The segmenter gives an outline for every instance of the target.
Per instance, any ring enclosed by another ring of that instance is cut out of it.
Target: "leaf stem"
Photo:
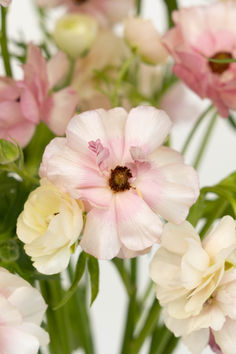
[[[213,107],[211,104],[200,116],[197,120],[195,124],[189,134],[187,138],[181,151],[181,154],[185,154],[185,153],[187,150],[191,141],[197,130],[204,118],[209,112]]]
[[[12,71],[10,61],[10,57],[8,49],[7,32],[7,12],[8,10],[2,6],[0,6],[1,8],[1,32],[0,36],[1,52],[3,59],[5,71],[7,76],[12,77]]]
[[[196,170],[199,166],[204,152],[206,148],[207,144],[209,140],[209,138],[213,130],[213,128],[216,122],[218,114],[219,113],[215,112],[212,117],[210,121],[205,134],[203,138],[201,143],[200,148],[195,159],[195,161],[193,165]]]

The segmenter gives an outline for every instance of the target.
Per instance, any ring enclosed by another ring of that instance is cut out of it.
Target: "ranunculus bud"
[[[41,180],[41,186],[36,189],[30,194],[28,199],[25,204],[23,212],[20,215],[17,222],[17,234],[20,240],[25,243],[25,251],[31,258],[36,269],[43,274],[55,274],[64,270],[67,266],[69,262],[71,254],[71,248],[76,242],[81,232],[83,226],[82,203],[71,198],[68,194],[64,194],[61,190],[46,180]]]
[[[4,165],[13,162],[18,159],[19,155],[19,151],[17,146],[10,142],[4,139],[0,139],[0,165]]]
[[[81,14],[66,14],[57,21],[53,35],[55,41],[59,48],[68,54],[71,58],[75,59],[83,55],[86,51],[90,49],[97,35],[98,27],[96,20],[91,17],[87,15]]]
[[[159,34],[155,28],[151,20],[145,20],[141,18],[138,17],[134,18],[130,18],[125,21],[125,30],[124,35],[127,42],[132,48],[136,48],[137,52],[141,56],[142,60],[150,64],[154,64],[154,65],[163,63],[167,58],[168,54],[161,42],[161,38]]]

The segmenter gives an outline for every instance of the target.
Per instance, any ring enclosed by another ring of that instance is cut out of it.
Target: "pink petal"
[[[130,156],[130,148],[135,146],[136,147],[140,147],[146,153],[150,153],[163,143],[169,132],[171,126],[171,122],[168,116],[164,111],[158,110],[153,107],[145,106],[140,106],[131,110],[128,116],[125,131],[125,152],[126,156]]]
[[[37,354],[38,352],[39,346],[39,342],[37,338],[20,329],[21,328],[11,327],[7,327],[3,326],[5,327],[0,327],[0,345],[2,353],[13,354],[19,354],[19,347],[22,354]]]
[[[20,95],[20,91],[18,87],[16,86],[16,82],[12,79],[8,77],[0,77],[0,103],[1,101],[10,100],[16,100]]]
[[[172,164],[164,165],[158,168],[156,168],[153,164],[151,169],[143,172],[142,174],[138,174],[138,177],[135,183],[137,187],[141,192],[145,201],[146,201],[148,205],[160,215],[167,220],[175,223],[179,223],[186,219],[190,207],[197,199],[199,192],[199,184],[197,174],[193,168],[184,164],[176,163],[178,164]]]
[[[111,259],[116,256],[119,252],[121,245],[118,235],[114,202],[112,202],[109,209],[101,210],[103,209],[92,209],[87,215],[85,227],[82,239],[80,245],[84,251],[90,254],[99,259]]]
[[[127,248],[134,251],[142,251],[156,243],[160,243],[160,236],[162,232],[162,224],[159,217],[153,212],[139,195],[131,190],[126,192],[118,193],[115,196],[116,212],[118,229],[119,231],[119,237],[123,245]]]
[[[54,134],[61,136],[65,134],[65,131],[68,123],[74,114],[75,112],[78,100],[77,94],[74,90],[68,87],[52,95],[49,99],[45,104],[42,115],[42,120],[47,124]]]
[[[36,124],[39,123],[39,118],[40,120],[39,113],[39,108],[35,98],[32,92],[26,87],[24,88],[22,88],[20,105],[24,116],[31,122]]]
[[[74,199],[85,197],[86,199],[86,192],[94,200],[90,201],[95,203],[94,197],[96,198],[97,193],[92,192],[93,188],[100,188],[105,188],[105,192],[109,191],[106,180],[100,173],[96,165],[95,159],[92,164],[90,160],[86,160],[83,155],[80,154],[69,148],[66,144],[66,139],[60,138],[54,138],[46,148],[43,157],[43,161],[40,167],[40,177],[46,177],[53,183],[60,187],[65,191],[69,192]],[[103,206],[106,201],[106,194],[102,197],[98,192],[98,202]],[[110,195],[108,192],[108,199]]]
[[[53,87],[65,76],[68,71],[69,67],[69,61],[65,53],[63,52],[59,52],[53,56],[48,62],[47,65],[47,69],[49,84],[49,88]]]

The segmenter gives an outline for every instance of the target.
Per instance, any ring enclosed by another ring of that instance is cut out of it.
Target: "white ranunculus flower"
[[[40,345],[47,345],[49,341],[49,336],[40,326],[47,307],[43,298],[37,289],[33,288],[30,284],[17,275],[13,275],[4,268],[0,268],[0,348],[0,352],[6,354],[37,354]]]
[[[69,262],[71,254],[71,246],[75,244],[81,232],[83,225],[83,207],[82,203],[72,199],[69,195],[64,193],[52,184],[45,180],[42,180],[41,185],[30,194],[28,199],[25,204],[23,212],[20,215],[17,222],[17,234],[20,240],[25,243],[25,251],[31,258],[36,269],[40,272],[46,274],[54,274],[63,271],[67,266]]]
[[[145,62],[156,65],[157,64],[161,64],[165,62],[168,56],[168,54],[161,42],[161,37],[155,28],[151,20],[146,20],[139,17],[135,17],[133,18],[128,18],[125,22],[124,36],[127,42],[131,47],[136,48],[138,53]]]
[[[167,326],[177,336],[183,336],[185,342],[194,354],[200,354],[206,345],[219,346],[224,354],[232,354],[236,344],[236,340],[231,329],[236,327],[236,271],[234,267],[235,263],[236,241],[236,227],[235,220],[229,216],[224,216],[216,227],[202,242],[190,223],[186,221],[178,225],[168,223],[164,229],[161,247],[156,253],[150,265],[150,271],[151,277],[156,284],[156,295],[164,309],[164,319]]]
[[[68,54],[71,58],[75,59],[82,56],[86,51],[90,49],[97,35],[98,27],[96,20],[92,17],[88,15],[82,14],[66,14],[57,21],[53,35],[55,41],[59,48]]]

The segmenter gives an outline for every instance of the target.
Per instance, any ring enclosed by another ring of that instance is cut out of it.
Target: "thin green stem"
[[[214,210],[214,213],[212,213],[210,218],[207,221],[201,230],[200,233],[201,238],[203,238],[213,223],[217,218],[221,217],[229,203],[226,199],[220,203],[218,208]]]
[[[172,18],[172,13],[173,11],[178,9],[178,7],[177,0],[165,0],[166,5],[168,12],[168,18],[169,28],[173,27],[174,25]]]
[[[141,13],[142,9],[142,0],[136,0],[136,4],[137,8],[136,13],[138,17]]]
[[[117,269],[125,287],[129,296],[133,296],[132,295],[134,291],[135,290],[130,278],[130,275],[128,271],[125,266],[124,261],[123,259],[115,258],[112,261],[115,266]]]
[[[137,354],[141,348],[144,343],[146,339],[152,332],[156,325],[159,317],[161,308],[157,300],[155,299],[150,309],[147,317],[143,327],[140,332],[136,337],[133,342],[131,348],[131,353],[133,354]]]
[[[205,136],[204,134],[200,147],[200,148],[195,159],[195,161],[193,165],[196,170],[199,166],[203,155],[206,148],[207,144],[209,140],[209,138],[212,132],[216,122],[218,114],[219,113],[215,112],[212,117],[206,130]]]
[[[134,55],[132,55],[126,60],[125,60],[120,70],[117,80],[116,80],[113,94],[111,97],[111,102],[113,107],[116,107],[119,103],[119,90],[122,82],[134,58]]]
[[[76,292],[68,302],[65,307],[68,308],[71,313],[72,318],[69,319],[72,321],[74,317],[73,325],[75,334],[80,340],[86,354],[93,354],[94,350],[91,329],[90,320],[87,309],[86,295],[86,291],[85,286],[79,286]],[[68,272],[71,282],[73,282],[74,277],[73,270],[71,265],[69,263]]]
[[[6,75],[12,77],[12,73],[10,61],[10,57],[8,49],[7,30],[7,9],[2,6],[0,6],[1,8],[1,32],[0,36],[1,52],[3,59]]]
[[[137,263],[137,258],[133,258],[130,262],[132,263],[130,264],[131,270],[131,275],[130,277],[134,290],[132,294],[129,299],[128,311],[127,312],[126,324],[124,333],[123,346],[122,344],[121,354],[130,354],[130,346],[133,339],[133,336],[135,325],[137,313],[136,293]]]
[[[189,134],[185,142],[181,151],[181,154],[185,154],[185,153],[187,150],[192,139],[201,123],[205,117],[213,107],[211,104],[200,116],[197,120],[195,124]]]
[[[174,335],[164,326],[160,327],[162,328],[158,328],[155,334],[156,334],[156,338],[155,342],[152,342],[149,354],[166,354],[166,351],[165,351],[168,346],[170,342],[174,337]],[[177,344],[176,342],[175,346]]]

